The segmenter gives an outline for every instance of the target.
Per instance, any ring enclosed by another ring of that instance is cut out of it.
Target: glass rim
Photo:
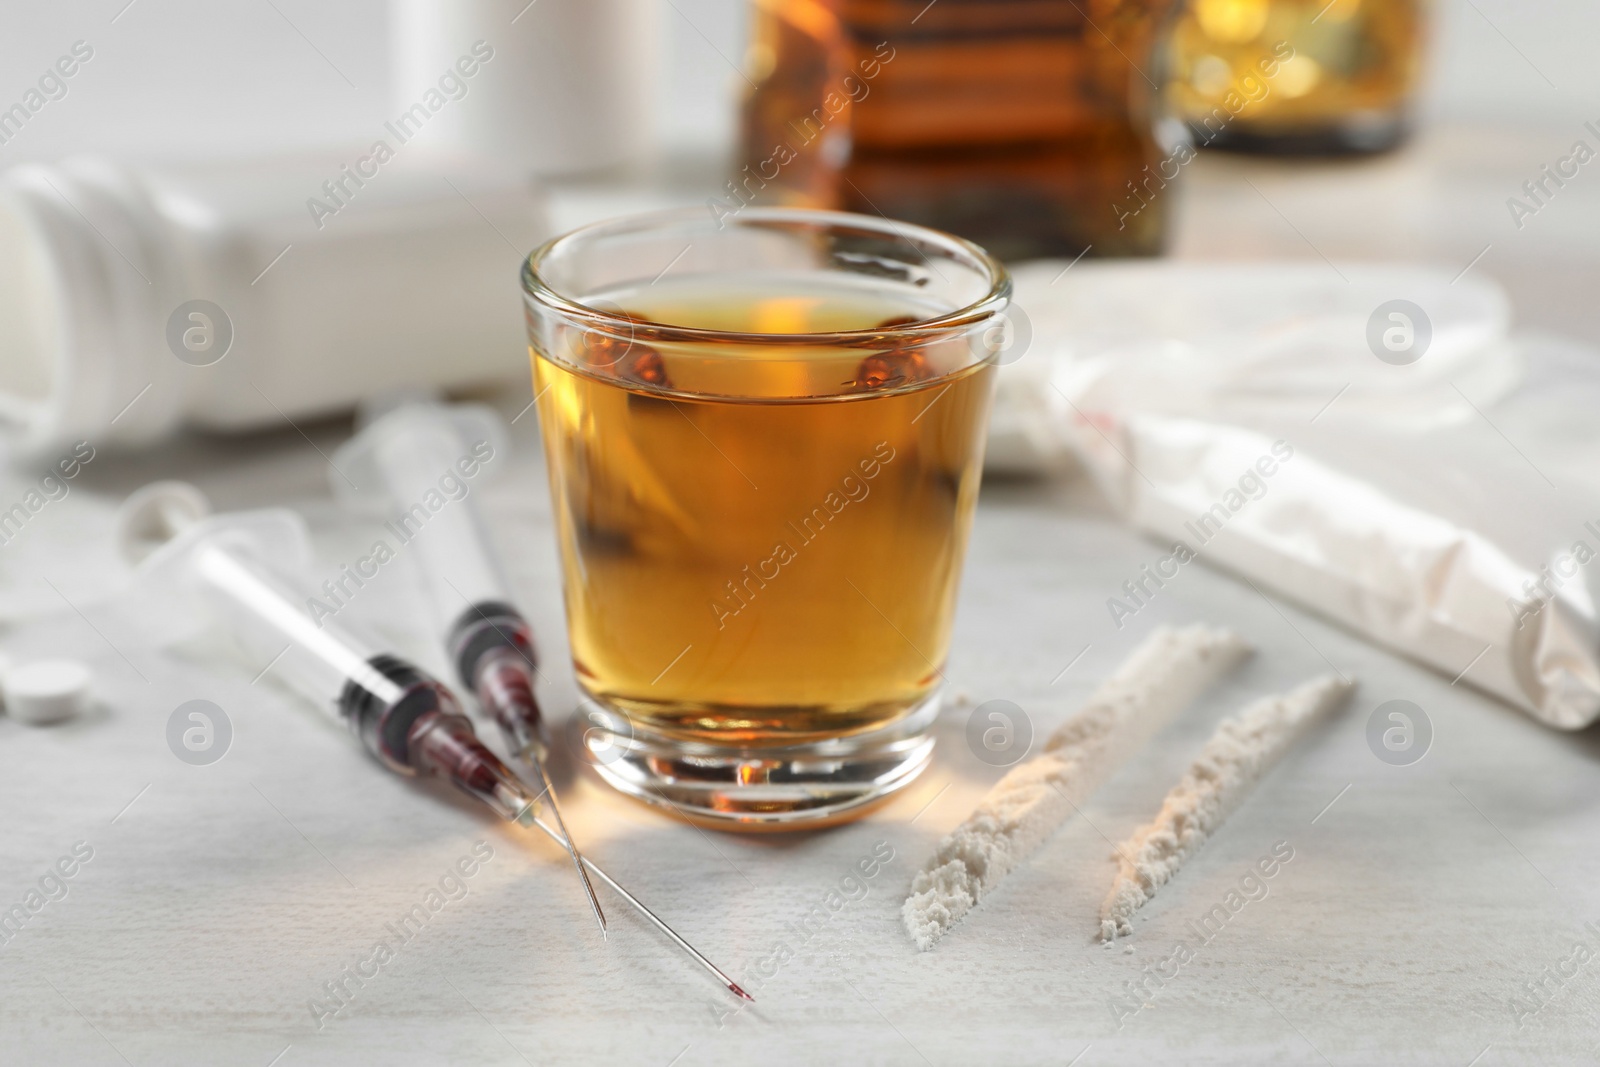
[[[624,215],[587,224],[542,242],[523,262],[520,274],[525,298],[593,328],[655,341],[692,344],[709,342],[769,346],[881,347],[885,338],[906,337],[928,339],[965,330],[1003,311],[1012,297],[1012,280],[1006,266],[976,243],[929,227],[856,213],[793,207],[748,207],[719,227],[763,223],[807,223],[823,228],[869,230],[910,244],[913,237],[980,271],[989,281],[988,290],[981,298],[953,311],[912,323],[852,330],[793,333],[760,333],[697,328],[634,318],[591,306],[558,290],[541,276],[538,265],[567,245],[608,235],[662,228],[677,223],[706,220],[704,207],[685,207]]]

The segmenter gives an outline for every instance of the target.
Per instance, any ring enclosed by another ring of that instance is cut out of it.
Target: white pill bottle
[[[416,89],[437,79],[455,59],[461,41],[484,41],[494,49],[494,60],[482,64],[471,90],[472,106],[459,108],[447,122],[430,123],[418,143],[464,158],[488,159],[536,175],[572,174],[611,167],[639,159],[648,151],[654,99],[661,93],[657,72],[657,0],[395,0],[391,3],[392,107],[399,115],[414,107]]]
[[[46,462],[78,440],[98,447],[147,444],[184,428],[227,431],[266,428],[345,410],[376,391],[411,388],[458,389],[528,377],[518,271],[525,254],[548,236],[541,198],[524,173],[452,165],[379,127],[344,151],[236,163],[137,165],[84,156],[52,165],[25,164],[0,173],[0,450],[7,457]]]

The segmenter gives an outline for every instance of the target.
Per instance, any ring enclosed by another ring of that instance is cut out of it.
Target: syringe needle
[[[521,754],[522,761],[536,769],[542,781],[545,794],[548,798],[550,808],[560,832],[560,838],[573,862],[582,883],[604,939],[608,938],[606,918],[584,865],[584,860],[573,843],[572,837],[566,828],[553,785],[542,760],[529,748]]]
[[[582,856],[582,864],[605,882],[625,900],[703,967],[718,978],[728,990],[748,1001],[754,1002],[754,998],[678,934],[660,918],[590,859]],[[530,812],[528,817],[534,825],[564,847],[567,843],[566,838]]]
[[[574,856],[598,917],[605,923],[586,872],[593,872],[737,995],[753,999],[606,873],[573,848],[565,831],[554,830],[535,815],[538,795],[479,740],[450,690],[405,660],[378,651],[334,620],[315,621],[300,610],[306,591],[263,560],[269,549],[303,548],[308,539],[303,523],[288,512],[258,512],[204,521],[179,533],[168,516],[155,525],[149,514],[174,499],[200,516],[208,510],[202,495],[194,488],[162,482],[131,498],[118,521],[130,530],[166,530],[162,544],[140,564],[140,588],[167,590],[198,612],[218,611],[215,620],[231,629],[244,647],[274,657],[275,670],[307,700],[333,714],[386,770],[402,775],[439,775],[507,820],[535,826]],[[534,736],[538,717],[527,681],[528,714],[503,721],[520,752]],[[560,818],[542,763],[539,770],[559,824]],[[197,588],[209,594],[187,603],[188,593]],[[286,640],[297,650],[285,657]]]
[[[463,682],[472,689],[482,707],[494,717],[517,760],[537,772],[552,813],[604,938],[607,934],[607,921],[564,818],[543,758],[545,751],[541,736],[541,714],[534,692],[534,668],[531,637],[525,620],[507,604],[487,604],[467,610],[452,629],[451,649]]]
[[[407,736],[410,766],[419,772],[443,775],[458,788],[480,800],[506,820],[537,828],[570,852],[569,839],[539,818],[537,809],[544,791],[536,792],[476,738],[469,720],[459,714],[431,711],[420,717]],[[607,882],[616,892],[741,998],[754,999],[587,857],[580,856],[583,866]],[[426,690],[440,700],[454,701],[443,687],[431,682]],[[381,721],[377,730],[363,735],[382,736]],[[383,709],[393,714],[399,704]]]

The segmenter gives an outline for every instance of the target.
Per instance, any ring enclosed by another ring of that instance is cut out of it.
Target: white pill
[[[0,679],[0,687],[3,691],[6,711],[20,722],[36,725],[54,723],[83,713],[89,705],[92,676],[86,665],[74,660],[59,659],[39,661],[7,669]]]

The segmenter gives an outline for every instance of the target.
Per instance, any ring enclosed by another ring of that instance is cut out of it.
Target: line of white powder
[[[1240,637],[1224,629],[1195,625],[1179,629],[1157,628],[1095,692],[1085,707],[1050,736],[1039,755],[1011,769],[958,828],[943,839],[931,861],[916,875],[901,914],[907,933],[925,952],[1010,871],[1022,862],[1135,752],[1215,680],[1239,664],[1251,651]]]
[[[1341,704],[1353,688],[1353,683],[1332,674],[1311,680],[1292,691],[1263,698],[1222,722],[1177,785],[1168,793],[1155,820],[1137,829],[1117,850],[1119,873],[1101,908],[1101,938],[1108,942],[1131,932],[1131,916],[1171,879],[1248,795],[1256,783],[1320,716]]]

